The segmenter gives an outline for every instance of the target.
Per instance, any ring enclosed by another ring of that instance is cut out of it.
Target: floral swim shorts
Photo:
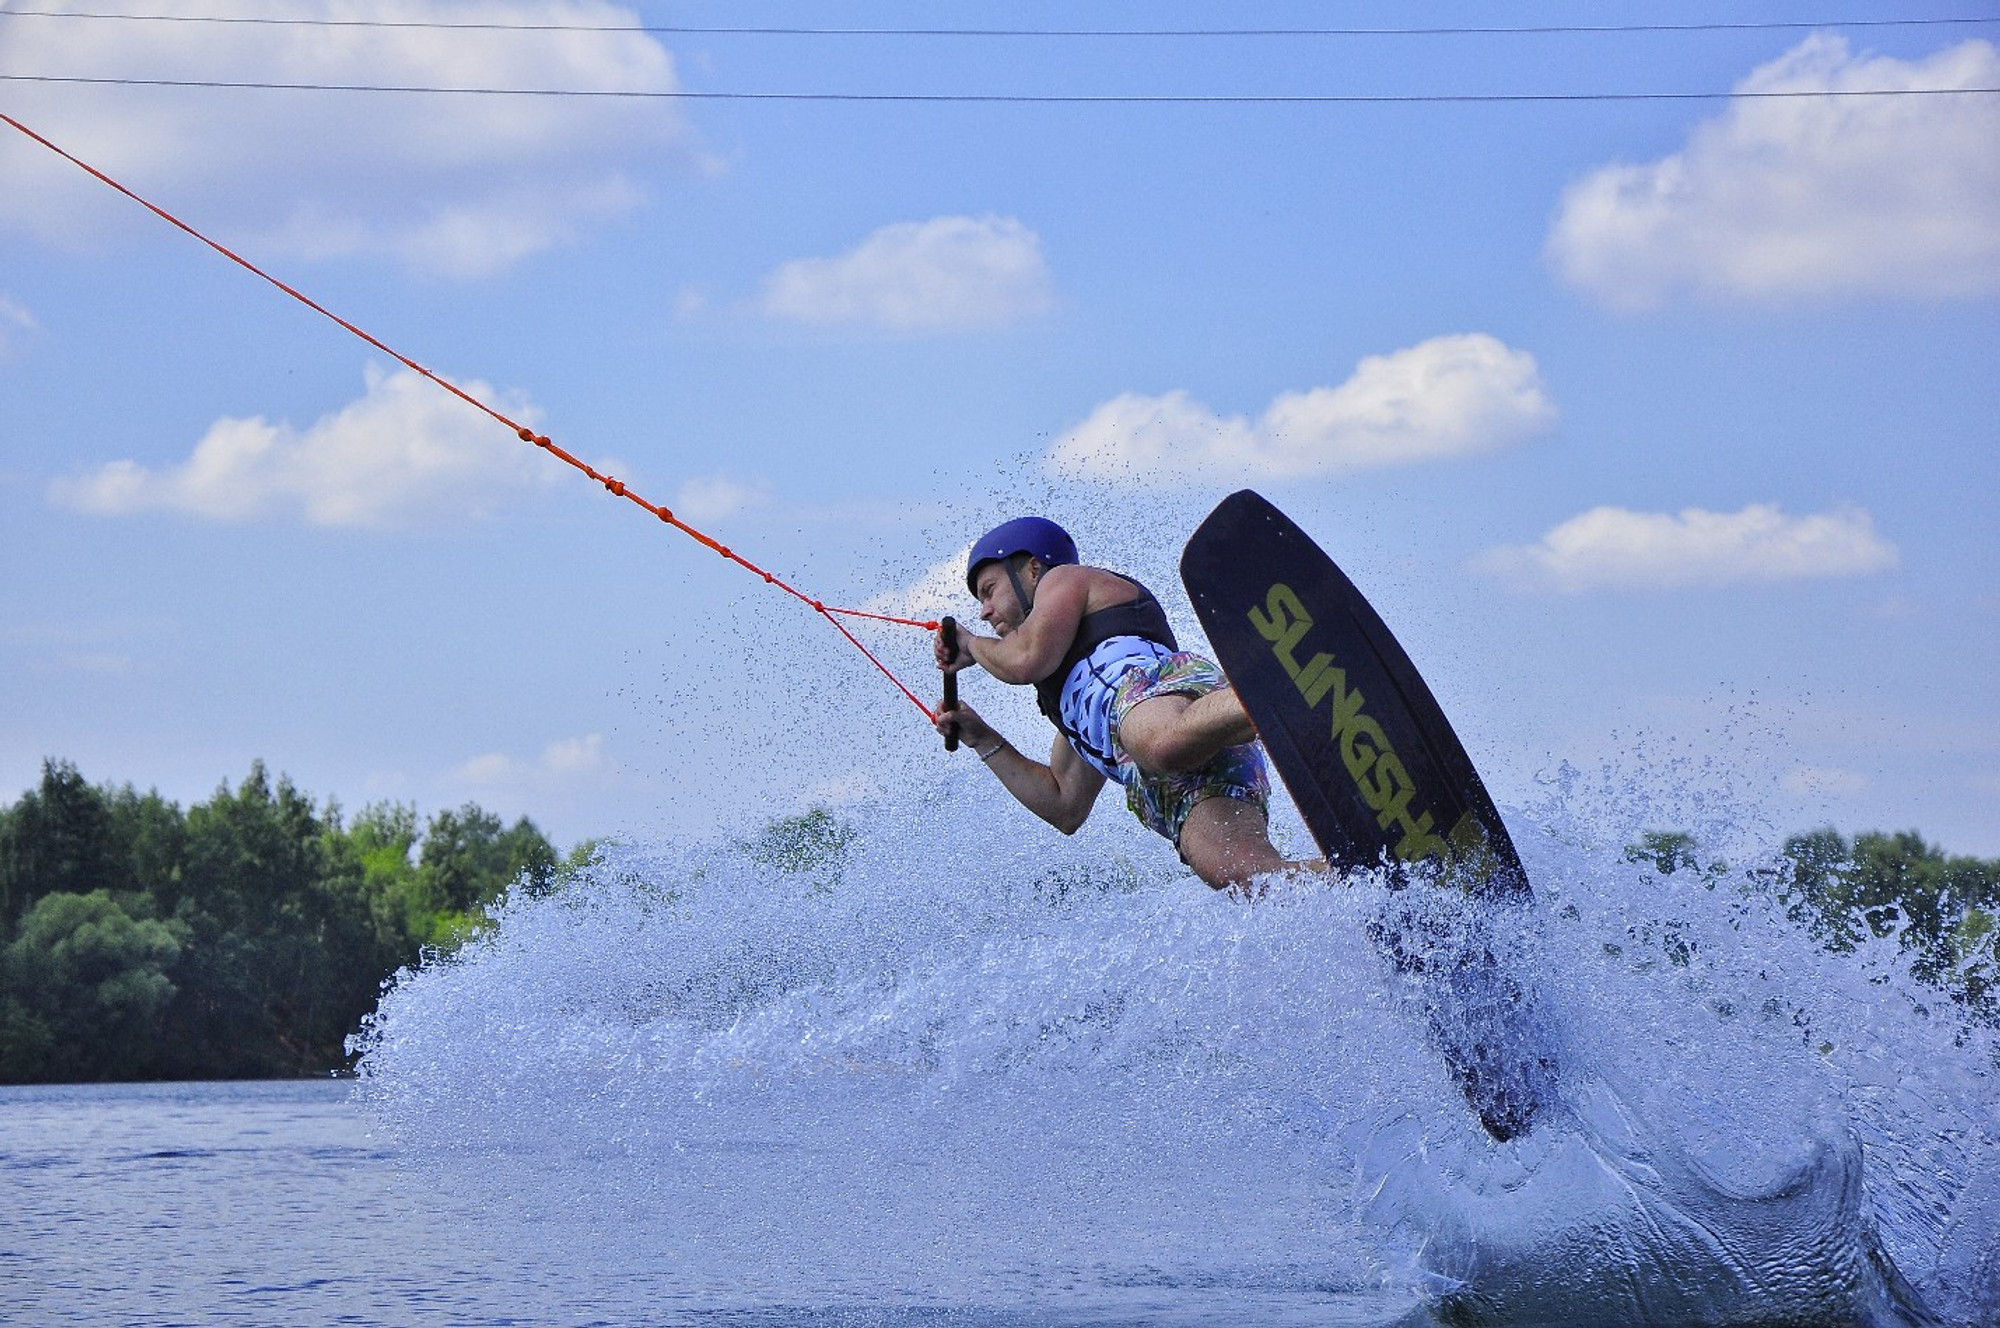
[[[1270,785],[1262,752],[1254,742],[1225,749],[1205,766],[1183,774],[1154,777],[1143,774],[1114,740],[1121,780],[1126,786],[1128,807],[1141,822],[1179,847],[1180,832],[1193,808],[1208,797],[1225,796],[1251,803],[1268,812]],[[1117,686],[1112,706],[1113,734],[1131,710],[1145,700],[1172,693],[1200,697],[1227,683],[1217,664],[1191,652],[1179,652],[1129,670]]]

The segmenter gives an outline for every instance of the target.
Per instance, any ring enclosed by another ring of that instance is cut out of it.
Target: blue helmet
[[[1077,547],[1067,532],[1049,519],[1038,517],[1022,517],[1003,523],[975,541],[968,556],[966,579],[969,591],[977,595],[976,583],[978,572],[985,564],[1025,553],[1037,558],[1046,566],[1079,563]]]

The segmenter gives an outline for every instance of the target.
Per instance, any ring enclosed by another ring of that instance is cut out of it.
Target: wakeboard
[[[1551,1093],[1554,1068],[1522,984],[1502,971],[1480,926],[1494,907],[1531,900],[1529,879],[1502,819],[1466,752],[1415,666],[1367,600],[1327,554],[1290,519],[1259,495],[1245,489],[1226,498],[1194,533],[1181,558],[1181,576],[1223,671],[1243,702],[1275,767],[1327,861],[1337,870],[1383,869],[1398,888],[1419,877],[1439,887],[1378,917],[1370,933],[1397,969],[1422,984],[1433,1039],[1490,1135],[1502,1140],[1526,1133]],[[1461,907],[1440,909],[1439,899],[1458,898]]]

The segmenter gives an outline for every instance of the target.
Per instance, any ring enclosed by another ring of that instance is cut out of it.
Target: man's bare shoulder
[[[1066,573],[1075,576],[1075,583],[1083,593],[1085,614],[1127,603],[1139,597],[1141,590],[1135,583],[1118,574],[1102,568],[1084,565],[1051,568],[1047,576],[1053,576],[1058,573]]]

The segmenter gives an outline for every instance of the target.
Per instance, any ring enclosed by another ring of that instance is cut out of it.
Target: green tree
[[[37,788],[0,812],[0,1081],[112,1077],[240,1077],[322,1072],[345,1064],[345,1040],[377,999],[382,980],[432,947],[450,948],[485,923],[485,908],[512,887],[547,892],[591,858],[588,844],[563,861],[527,817],[510,826],[473,805],[434,817],[422,835],[414,807],[379,802],[345,824],[336,802],[325,808],[257,761],[236,789],[226,784],[186,813],[154,792],[92,786],[67,762],[50,761]]]
[[[64,761],[44,761],[39,788],[28,793],[0,819],[0,927],[11,927],[39,898],[52,893],[81,893],[123,885],[107,797],[85,781],[74,765]]]
[[[371,966],[378,978],[416,960],[437,909],[419,882],[414,853],[419,838],[416,809],[412,806],[382,802],[366,806],[350,826],[342,826],[337,815],[329,816],[327,830],[327,862],[334,889],[352,899],[368,920],[372,951]]]
[[[173,915],[189,928],[190,948],[181,972],[186,997],[172,1011],[187,1074],[198,1077],[246,1077],[298,1072],[316,1063],[311,1030],[320,1023],[325,992],[323,948],[329,927],[340,921],[325,888],[324,827],[311,800],[282,776],[274,786],[260,760],[233,793],[225,783],[211,800],[190,809],[181,895]]]
[[[560,859],[553,845],[527,817],[519,817],[500,838],[505,855],[501,885],[488,899],[494,898],[517,885],[529,894],[544,895],[555,889],[567,866],[567,859]]]
[[[43,1082],[50,1077],[47,1069],[54,1044],[54,1036],[46,1022],[24,1001],[0,983],[0,1083],[26,1083]],[[0,975],[4,975],[5,963],[0,961]]]
[[[461,809],[442,811],[433,816],[426,827],[419,859],[419,875],[440,910],[468,914],[482,901],[489,884],[505,872],[506,852],[500,843],[502,824],[499,818],[470,803]]]
[[[1783,898],[1792,919],[1808,924],[1820,942],[1837,951],[1851,950],[1866,933],[1849,913],[1845,899],[1840,895],[1840,873],[1850,858],[1851,847],[1845,837],[1829,827],[1790,837],[1783,846],[1783,855],[1789,864],[1787,878],[1782,882]]]
[[[148,910],[163,916],[171,914],[180,896],[187,846],[186,816],[176,804],[166,801],[154,790],[141,796],[129,785],[104,792],[110,817],[110,834],[119,871],[119,888],[148,900]]]
[[[1647,831],[1623,851],[1628,862],[1651,862],[1661,874],[1671,874],[1685,870],[1704,871],[1699,861],[1696,841],[1691,834],[1681,831]]]
[[[497,899],[518,881],[535,890],[548,890],[556,877],[556,850],[525,815],[505,829],[497,816],[469,802],[454,812],[438,812],[424,828],[424,847],[418,859],[418,873],[442,909],[465,915]]]
[[[1836,950],[1852,950],[1866,938],[1895,936],[1916,976],[1947,991],[1955,999],[1987,1017],[1994,1016],[1995,939],[1992,920],[2000,911],[2000,862],[1948,855],[1913,832],[1860,834],[1850,841],[1829,828],[1788,839],[1784,851],[1790,867],[1784,893],[1793,915],[1808,924],[1823,943]]]
[[[1991,1022],[2000,1022],[2000,919],[1986,908],[1969,907],[1953,930],[1953,946],[1956,957],[1956,975],[1964,1003]]]
[[[171,924],[129,916],[106,889],[83,894],[61,892],[44,895],[23,917],[18,934],[5,951],[7,1010],[0,1018],[0,1064],[12,1079],[85,1080],[143,1076],[156,1066],[162,1016],[176,992],[168,973],[182,953],[181,937]]]
[[[1719,860],[1704,863],[1697,839],[1685,831],[1646,831],[1623,851],[1628,862],[1649,864],[1662,875],[1675,876],[1684,874],[1694,877],[1703,888],[1712,890],[1727,871],[1727,865]],[[1629,925],[1626,933],[1637,946],[1656,947],[1669,962],[1683,968],[1692,963],[1698,948],[1691,929],[1683,917],[1642,919]]]
[[[750,860],[762,866],[786,873],[811,876],[817,889],[828,890],[838,883],[857,831],[824,807],[815,807],[802,814],[774,819],[766,824],[756,837],[740,845]]]
[[[210,801],[191,808],[187,821],[187,847],[182,900],[228,927],[250,933],[273,931],[323,871],[322,827],[313,802],[282,775],[274,788],[262,762],[257,760],[235,793],[224,783]]]
[[[504,828],[500,818],[470,803],[455,811],[442,811],[431,818],[424,833],[418,867],[419,883],[437,913],[431,944],[447,944],[459,940],[483,922],[485,909],[518,884],[532,893],[545,893],[554,887],[560,867],[554,848],[528,818],[519,818],[512,827]]]

